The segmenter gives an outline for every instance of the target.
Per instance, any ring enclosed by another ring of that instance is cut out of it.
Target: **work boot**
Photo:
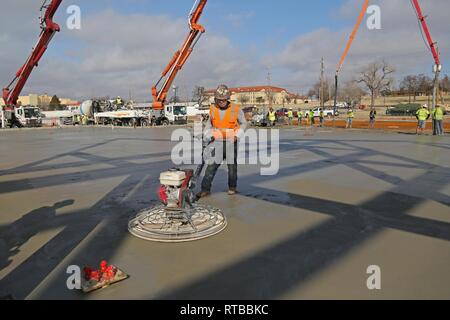
[[[237,192],[236,188],[229,188],[228,195],[235,195]]]
[[[210,196],[210,192],[206,191],[203,191],[199,193],[196,196],[197,200]]]

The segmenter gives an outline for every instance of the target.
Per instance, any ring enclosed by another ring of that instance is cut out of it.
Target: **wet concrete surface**
[[[227,196],[226,167],[221,168],[214,182],[212,196],[202,202],[221,208],[228,219],[228,229],[213,237],[191,243],[169,244],[147,242],[131,236],[127,230],[127,222],[141,210],[158,203],[156,195],[159,173],[171,167],[170,152],[175,143],[170,141],[172,128],[135,129],[88,128],[0,131],[0,297],[11,296],[16,299],[366,299],[450,299],[450,163],[450,139],[446,137],[420,136],[351,130],[318,129],[309,132],[297,128],[280,131],[280,172],[275,176],[261,176],[257,165],[239,166],[239,195]],[[66,289],[67,267],[71,265],[97,265],[104,258],[130,274],[130,279],[88,295]],[[381,290],[367,290],[367,268],[372,265],[381,267]]]

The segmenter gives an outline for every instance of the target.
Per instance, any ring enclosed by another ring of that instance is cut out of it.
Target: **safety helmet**
[[[229,100],[231,96],[231,92],[227,86],[222,84],[223,85],[219,85],[215,92],[215,96],[214,94],[215,99],[220,100]]]
[[[427,104],[423,104],[422,107],[423,108],[427,108],[428,110],[428,105]]]

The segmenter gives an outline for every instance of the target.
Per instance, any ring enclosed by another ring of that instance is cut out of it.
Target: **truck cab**
[[[164,113],[165,120],[162,120],[163,124],[187,124],[187,106],[184,104],[169,104],[165,106]]]
[[[5,110],[4,114],[6,122],[6,125],[12,128],[31,127],[42,127],[42,115],[39,108],[31,106],[17,106],[12,110]],[[1,119],[1,113],[0,116]]]

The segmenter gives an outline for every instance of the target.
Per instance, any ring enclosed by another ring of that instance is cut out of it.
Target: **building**
[[[27,105],[42,107],[48,107],[51,101],[52,98],[53,97],[47,94],[40,95],[34,94],[30,94],[26,96],[19,96],[18,101],[22,106],[29,106]],[[79,105],[79,102],[75,100],[68,98],[59,98],[61,105]],[[4,101],[0,97],[0,106],[4,106]]]
[[[278,87],[272,86],[254,86],[252,87],[244,87],[230,88],[231,92],[232,92],[231,101],[238,103],[242,105],[269,105],[267,104],[280,105],[278,106],[285,105],[296,104],[300,103],[304,99],[300,96],[289,92],[286,89]],[[205,98],[210,100],[210,103],[213,103],[214,99],[214,94],[215,90],[206,90],[204,93]]]

